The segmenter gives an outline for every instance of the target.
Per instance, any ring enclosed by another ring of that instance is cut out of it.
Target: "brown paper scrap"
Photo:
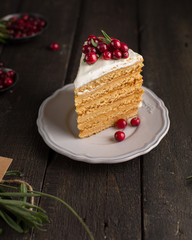
[[[1,157],[0,155],[0,182],[1,182],[5,174],[13,159],[8,158],[4,157]]]

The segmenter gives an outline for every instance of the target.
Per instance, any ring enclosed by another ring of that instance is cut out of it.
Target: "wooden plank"
[[[37,116],[39,107],[43,100],[51,94],[58,88],[62,86],[64,81],[70,52],[72,47],[73,40],[79,9],[79,4],[74,0],[68,2],[59,0],[55,1],[47,0],[40,1],[35,0],[33,1],[22,1],[20,7],[20,12],[38,12],[48,18],[49,25],[48,29],[38,38],[26,43],[6,46],[1,56],[2,60],[6,63],[6,66],[15,69],[19,74],[19,81],[14,90],[1,95],[1,99],[0,124],[1,128],[0,137],[0,145],[1,155],[13,158],[12,169],[19,170],[24,173],[25,179],[37,190],[41,190],[49,156],[50,149],[46,145],[38,133],[36,123]],[[1,238],[6,240],[13,239],[29,239],[30,235],[21,236],[3,225],[4,233]],[[46,47],[53,41],[57,41],[61,47],[59,51],[55,52],[49,51]],[[7,4],[8,0],[1,3],[3,5]],[[12,7],[6,11],[13,11]],[[9,1],[9,7],[13,1]],[[62,23],[62,27],[58,26]]]
[[[171,123],[171,127],[168,134],[158,147],[150,153],[144,156],[143,169],[143,189],[144,201],[143,205],[144,225],[144,239],[154,239],[158,240],[167,239],[191,239],[192,231],[191,227],[192,221],[191,207],[192,203],[192,190],[191,185],[186,184],[185,178],[191,174],[192,170],[192,158],[191,143],[192,129],[191,125],[192,117],[191,107],[192,99],[192,86],[191,82],[192,70],[192,62],[191,58],[192,52],[191,38],[192,32],[192,18],[191,13],[192,5],[191,1],[168,1],[166,2],[149,0],[144,2],[140,0],[140,11],[141,15],[140,19],[141,29],[141,50],[145,60],[145,69],[144,73],[145,85],[152,89],[159,97],[163,99],[170,112]]]
[[[48,192],[60,197],[66,201],[76,210],[89,226],[96,239],[119,239],[123,240],[132,239],[141,239],[141,219],[140,210],[141,206],[140,197],[140,163],[139,158],[126,163],[113,165],[93,165],[72,161],[61,155],[58,155],[51,160],[46,173],[45,184],[43,191]],[[79,19],[70,61],[66,82],[73,82],[78,68],[82,45],[88,35],[93,34],[100,35],[100,29],[104,29],[107,33],[124,41],[128,42],[129,46],[135,50],[138,51],[137,30],[137,8],[135,0],[127,2],[107,1],[98,0],[100,1],[84,1],[81,10],[81,14]],[[50,232],[59,239],[90,239],[80,224],[72,214],[64,207],[60,204],[56,204],[55,201],[42,199],[41,204],[50,214],[52,222],[46,233],[35,232],[33,239],[51,239]]]

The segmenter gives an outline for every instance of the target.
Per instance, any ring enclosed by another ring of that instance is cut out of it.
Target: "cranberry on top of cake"
[[[101,31],[103,35],[103,36],[96,37],[95,35],[91,35],[88,37],[86,42],[82,49],[82,53],[86,54],[85,55],[84,61],[88,64],[90,65],[95,63],[100,56],[104,56],[103,57],[104,60],[108,60],[112,59],[117,60],[123,58],[127,58],[129,57],[129,53],[128,51],[129,49],[127,44],[120,41],[112,37],[109,37],[102,29]]]

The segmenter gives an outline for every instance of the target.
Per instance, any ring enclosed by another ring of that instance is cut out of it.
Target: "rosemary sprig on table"
[[[10,33],[8,29],[7,28],[6,21],[2,20],[0,20],[0,43],[6,43],[6,39],[10,37]]]
[[[83,226],[87,232],[91,240],[95,240],[91,232],[88,227],[82,219],[77,213],[71,206],[61,199],[55,196],[48,194],[27,189],[27,186],[31,186],[29,184],[19,180],[14,181],[20,183],[19,187],[10,186],[6,184],[0,183],[0,217],[12,228],[16,231],[20,233],[27,233],[32,227],[39,230],[45,231],[42,225],[50,222],[46,213],[42,208],[37,206],[32,203],[27,202],[28,198],[42,197],[51,198],[56,200],[60,202],[68,208],[77,218]],[[9,188],[14,191],[9,192],[5,191],[4,188]],[[3,231],[0,229],[0,233]]]

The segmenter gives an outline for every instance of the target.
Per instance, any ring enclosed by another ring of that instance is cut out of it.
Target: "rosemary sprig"
[[[21,176],[22,175],[20,171],[7,171],[5,174],[6,176],[11,175]]]
[[[87,232],[91,240],[94,240],[93,234],[91,232],[88,227],[82,219],[77,213],[71,206],[61,199],[55,196],[41,192],[26,190],[26,186],[20,185],[19,189],[15,187],[4,184],[0,184],[0,187],[4,187],[9,188],[16,190],[20,190],[20,192],[15,191],[11,192],[7,192],[0,188],[0,217],[11,227],[18,232],[23,233],[28,232],[31,227],[33,227],[39,230],[45,231],[42,224],[49,223],[49,220],[47,216],[45,211],[41,208],[33,204],[26,202],[27,197],[46,197],[54,199],[60,202],[68,208],[77,218],[83,226]],[[15,198],[19,198],[19,200],[15,200]]]
[[[189,176],[185,179],[187,180],[192,179],[192,176]]]
[[[92,42],[93,47],[97,47],[98,44],[95,43],[93,39],[91,39],[91,44]]]
[[[102,29],[101,31],[105,39],[105,41],[108,45],[112,40],[109,36],[110,35],[106,35],[108,34],[104,31]]]
[[[0,20],[0,42],[2,43],[6,43],[6,38],[7,40],[10,36],[10,33],[8,29],[7,28],[6,21],[2,20]]]

